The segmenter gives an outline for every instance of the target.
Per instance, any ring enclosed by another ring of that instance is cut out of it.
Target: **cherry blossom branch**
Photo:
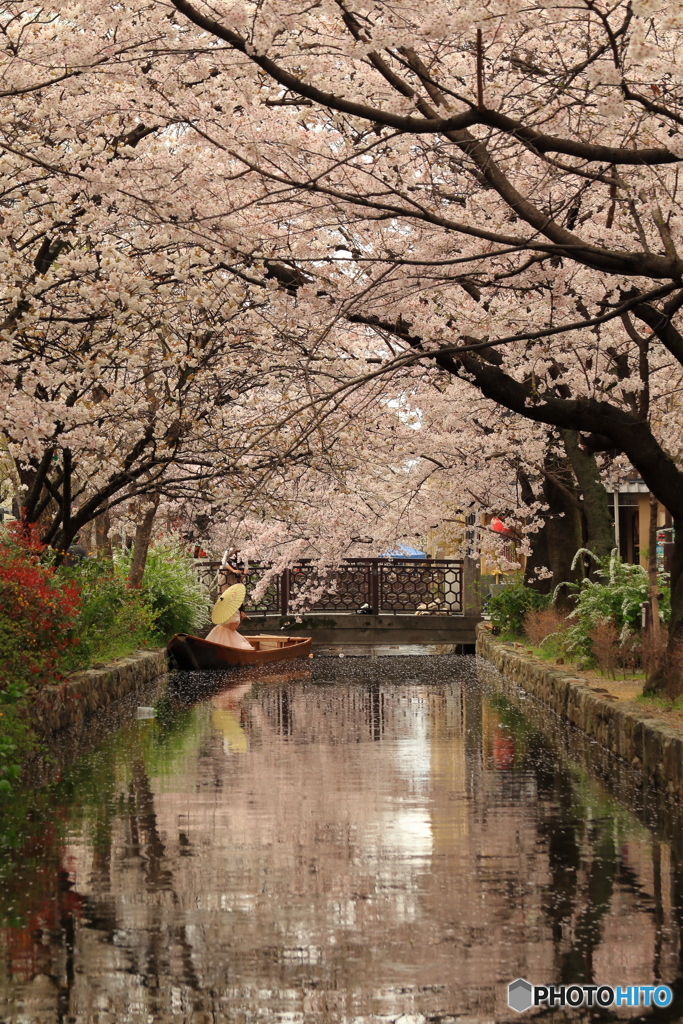
[[[309,180],[296,180],[274,171],[270,171],[239,152],[229,150],[230,155],[263,177],[305,192],[316,193],[338,199],[353,206],[386,212],[398,217],[416,219],[469,236],[515,248],[543,252],[566,253],[578,262],[596,269],[633,276],[649,276],[657,278],[680,278],[683,273],[683,261],[648,253],[625,253],[596,246],[586,242],[557,225],[550,244],[491,231],[438,215],[424,208],[410,209],[355,193],[346,193],[332,187],[313,183]],[[494,165],[483,149],[479,149],[475,139],[471,145],[479,150],[479,159],[495,181],[494,186],[503,199],[542,233],[551,229],[552,223],[549,218],[542,215],[509,184],[502,174],[494,172]]]
[[[629,299],[602,316],[543,331],[521,333],[503,338],[468,345],[448,346],[430,350],[421,348],[417,351],[403,353],[375,370],[344,381],[339,386],[303,404],[299,404],[265,430],[260,439],[280,430],[290,420],[299,416],[314,407],[335,401],[342,394],[348,394],[376,379],[425,359],[433,359],[451,373],[457,373],[453,356],[460,358],[469,355],[473,357],[478,353],[499,345],[526,340],[533,340],[594,326],[617,318],[644,300],[652,301],[671,293],[676,286],[668,285]],[[423,343],[418,335],[411,335],[396,325],[381,321],[377,318],[348,314],[344,317],[351,322],[364,324],[378,330],[386,330],[415,347]],[[532,391],[525,385],[527,398]],[[583,429],[578,426],[571,429]],[[556,423],[561,426],[569,424]]]
[[[599,162],[640,166],[673,163],[680,159],[664,148],[630,149],[593,144],[571,139],[561,139],[541,133],[499,112],[487,108],[471,109],[449,117],[418,118],[393,114],[380,108],[349,100],[311,85],[287,71],[270,58],[257,52],[242,36],[214,19],[201,13],[187,0],[171,0],[175,8],[198,27],[229,44],[232,48],[243,54],[282,86],[324,107],[413,134],[444,133],[463,130],[479,124],[499,129],[521,140],[531,142],[539,152],[555,152]]]

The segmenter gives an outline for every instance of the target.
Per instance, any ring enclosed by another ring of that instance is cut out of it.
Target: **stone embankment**
[[[587,679],[550,665],[526,652],[522,646],[505,642],[493,636],[487,622],[477,626],[477,654],[496,668],[503,676],[517,684],[599,745],[641,772],[649,786],[675,800],[683,803],[683,730],[673,728],[634,702],[621,700],[608,693],[596,692]]]
[[[78,672],[67,677],[63,683],[48,687],[36,693],[29,706],[30,723],[38,733],[47,736],[57,733],[64,729],[82,725],[90,717],[102,711],[115,701],[139,689],[143,689],[167,672],[167,656],[164,648],[147,651],[140,651],[104,666]]]

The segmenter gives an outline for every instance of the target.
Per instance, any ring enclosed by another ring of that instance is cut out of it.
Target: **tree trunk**
[[[18,468],[18,475],[20,483],[19,490],[17,517],[27,529],[35,527],[43,543],[52,544],[55,535],[59,530],[61,522],[61,510],[59,505],[45,488],[43,484],[44,474],[40,466],[38,470],[32,466]]]
[[[54,564],[58,566],[63,563],[68,551],[78,534],[78,529],[70,518],[67,522],[67,527],[62,526],[52,542],[52,546],[55,552]]]
[[[586,521],[587,533],[585,546],[601,559],[609,555],[615,546],[614,529],[612,517],[610,513],[608,495],[601,478],[594,454],[584,450],[579,446],[579,432],[560,428],[559,432],[582,495],[582,508]]]
[[[656,498],[651,494],[649,510],[648,552],[649,604],[650,612],[648,626],[649,639],[651,650],[651,660],[648,673],[648,679],[643,691],[647,693],[662,689],[671,690],[669,686],[662,676],[667,675],[666,666],[662,665],[661,634],[659,611],[657,560],[656,544],[657,540],[657,523],[658,503]]]
[[[651,614],[651,620],[650,627],[655,650],[659,650],[660,638],[660,630],[657,561],[657,527],[658,501],[652,494],[650,500],[649,518],[648,561],[649,595]]]
[[[528,403],[529,386],[514,379],[496,366],[465,353],[458,356],[460,363],[474,379],[475,384],[486,397],[529,419],[566,429],[581,430],[607,439],[628,457],[651,491],[672,514],[674,526],[674,547],[670,579],[671,585],[671,614],[667,655],[656,678],[648,682],[649,692],[683,692],[680,668],[674,668],[679,658],[679,649],[683,644],[683,473],[668,453],[660,446],[648,423],[615,406],[588,398],[577,400],[560,398],[552,392],[546,392],[540,402]],[[447,371],[459,375],[459,368],[448,355],[435,360]]]
[[[564,481],[567,477],[568,462],[553,457],[546,459],[545,466],[544,497],[549,507],[547,515],[546,530],[548,548],[549,568],[552,573],[552,590],[562,583],[576,582],[583,577],[582,566],[578,565],[573,570],[572,565],[576,553],[582,545],[582,525],[578,499]],[[559,608],[567,609],[572,606],[566,586],[559,590],[556,602]]]
[[[679,645],[683,642],[683,519],[674,519],[674,546],[670,577],[671,589],[671,615],[669,627],[670,644]],[[679,685],[683,682],[679,679]]]
[[[87,549],[89,554],[94,554],[97,550],[96,528],[95,521],[88,523],[86,528],[81,530],[81,537],[82,535],[84,545]]]
[[[108,511],[104,511],[95,521],[95,541],[97,553],[99,557],[104,557],[110,560],[112,559],[112,548],[111,541],[108,535],[110,527],[110,519]]]
[[[552,581],[549,577],[541,578],[535,570],[549,567],[550,561],[548,546],[547,519],[544,518],[543,524],[535,534],[529,536],[531,547],[531,553],[526,560],[524,581],[525,585],[543,594],[550,594]],[[518,479],[520,486],[520,494],[525,504],[531,505],[538,500],[534,492],[528,475],[522,471],[518,471]]]
[[[553,580],[547,576],[541,576],[535,571],[549,568],[550,560],[548,537],[548,524],[545,520],[537,533],[529,537],[531,545],[531,553],[526,560],[524,581],[525,585],[544,595],[551,593]]]
[[[143,575],[155,516],[159,502],[159,495],[155,494],[151,505],[145,512],[141,521],[137,523],[133,547],[133,553],[127,583],[130,588],[139,588],[142,584]]]
[[[650,612],[647,627],[651,650],[651,660],[647,676],[647,681],[643,689],[643,693],[654,693],[664,689],[673,696],[678,696],[676,680],[669,678],[668,666],[664,664],[670,660],[675,663],[676,658],[664,657],[665,652],[661,648],[661,629],[659,623],[659,598],[657,582],[657,517],[658,503],[654,495],[650,495],[650,519],[647,532],[647,574],[649,586],[649,598]]]
[[[671,613],[669,625],[669,636],[666,655],[655,672],[650,675],[644,688],[644,694],[665,693],[673,699],[683,694],[683,543],[683,519],[673,519],[674,534],[674,545],[670,576],[671,596]]]

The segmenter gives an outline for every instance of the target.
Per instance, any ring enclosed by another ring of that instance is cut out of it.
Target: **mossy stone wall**
[[[37,733],[48,736],[70,727],[80,725],[87,719],[113,702],[142,687],[166,673],[167,669],[167,656],[165,648],[147,651],[140,651],[104,666],[74,673],[67,677],[63,683],[36,691],[29,703],[29,715],[30,723]]]
[[[598,744],[643,773],[649,787],[683,803],[683,732],[668,726],[635,703],[623,701],[609,695],[595,692],[585,679],[550,666],[524,650],[523,646],[502,641],[492,635],[488,624],[482,623],[477,628],[476,654],[489,662],[504,676],[516,683]]]

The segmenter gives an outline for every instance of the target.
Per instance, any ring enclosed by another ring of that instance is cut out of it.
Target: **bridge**
[[[196,563],[215,598],[225,584],[241,581],[248,587],[245,609],[250,618],[241,631],[246,635],[265,632],[312,635],[316,644],[454,644],[463,649],[474,644],[476,624],[481,620],[478,564],[474,559],[384,558],[346,558],[342,564],[323,572],[310,560],[302,560],[272,579],[259,601],[250,600],[254,588],[270,566],[251,563],[243,574],[215,562],[201,559]],[[324,593],[312,601],[305,595],[323,581]]]

